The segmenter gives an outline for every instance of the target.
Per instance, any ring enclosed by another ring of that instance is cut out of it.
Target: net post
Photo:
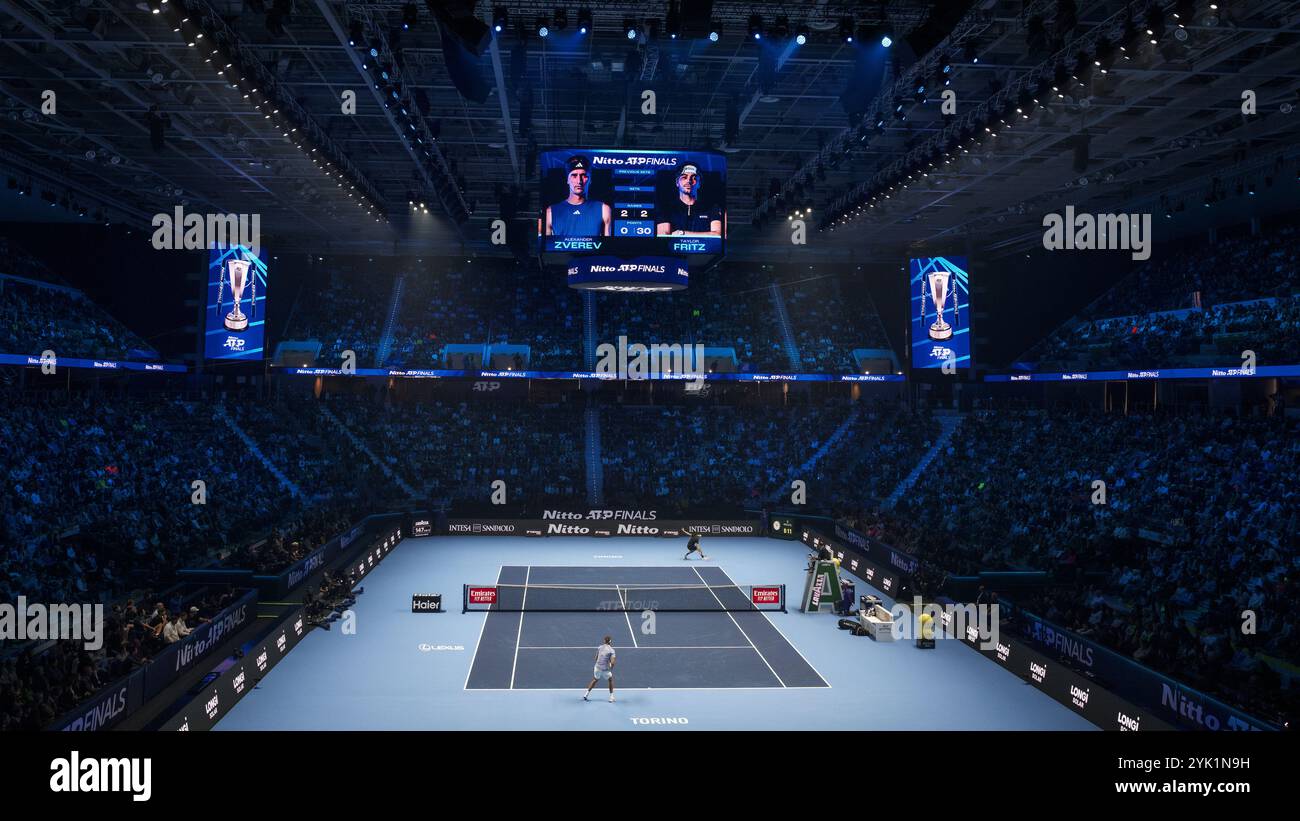
[[[780,612],[787,613],[786,592],[786,586],[783,582],[780,586],[781,604],[781,608]]]
[[[468,613],[468,584],[462,584],[462,595],[463,605],[462,614]]]

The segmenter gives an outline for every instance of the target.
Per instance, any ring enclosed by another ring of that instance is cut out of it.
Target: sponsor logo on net
[[[148,802],[151,797],[151,758],[81,758],[79,751],[73,750],[67,758],[60,757],[52,760],[50,764],[51,775],[49,784],[51,792],[118,792],[130,794],[134,802]]]
[[[453,651],[465,651],[464,645],[448,645],[440,644],[420,643],[418,649],[422,652]]]
[[[912,606],[897,602],[890,611],[893,621],[892,631],[896,640],[911,640],[915,626],[922,615],[929,615],[935,623],[942,623],[946,629],[935,631],[934,638],[963,637],[983,650],[995,651],[999,646],[999,605],[923,603],[919,596],[914,596]]]
[[[634,725],[684,725],[690,723],[687,717],[631,717],[630,720]]]

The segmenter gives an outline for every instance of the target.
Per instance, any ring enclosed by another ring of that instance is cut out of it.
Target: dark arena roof
[[[916,768],[959,731],[981,734],[961,777],[1050,812],[1067,778],[1071,802],[1129,791],[1266,794],[1282,781],[1278,742],[1300,714],[1300,490],[1300,3],[1268,0],[994,0],[481,2],[449,0],[0,0],[0,733],[64,729],[5,746],[4,762],[57,792],[115,791],[179,808],[196,762],[239,762],[221,778],[225,812],[248,806],[261,779],[297,780],[305,748],[385,762],[358,789],[387,796],[430,781],[432,748],[487,762],[509,729],[511,750],[549,752],[558,734],[601,733],[692,762],[684,732],[749,731],[741,783],[782,783],[788,760],[761,754],[787,739],[808,746],[799,785],[844,763],[875,804],[879,767],[920,812],[939,806],[936,772]],[[498,776],[448,763],[438,780],[493,789]],[[166,731],[269,730],[214,734],[172,756]],[[1141,750],[1089,730],[1161,732]],[[539,770],[527,786],[554,793]]]

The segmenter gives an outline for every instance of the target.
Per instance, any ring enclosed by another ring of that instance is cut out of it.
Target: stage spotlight
[[[752,38],[756,40],[761,40],[762,36],[762,29],[763,23],[761,15],[753,14],[748,18],[748,29]]]
[[[539,37],[544,38],[548,36],[550,32],[549,27],[549,20],[545,15],[537,17],[535,31]]]
[[[1133,53],[1136,49],[1139,43],[1139,34],[1131,17],[1128,17],[1124,23],[1119,43],[1119,48],[1126,60],[1131,59]]]
[[[665,20],[665,31],[671,39],[677,39],[681,32],[681,17],[678,4],[675,0],[670,0]]]
[[[893,39],[889,33],[885,33],[881,35],[880,42],[881,46],[885,48],[890,48],[893,43]]]
[[[797,27],[795,39],[798,45],[805,45],[811,32],[807,25],[802,24]]]
[[[1185,28],[1186,24],[1193,19],[1195,5],[1194,0],[1176,0],[1174,8],[1174,17],[1178,22],[1179,28]]]
[[[349,45],[355,47],[359,41],[363,40],[363,27],[361,21],[353,19],[349,24]]]
[[[1067,71],[1063,64],[1058,63],[1054,70],[1051,87],[1053,91],[1058,93],[1059,96],[1064,96],[1063,92],[1068,78]]]
[[[843,42],[850,43],[854,42],[854,33],[855,27],[853,17],[846,16],[841,19],[838,25],[838,32],[839,36]]]
[[[493,13],[493,30],[497,33],[501,33],[508,27],[509,19],[509,11],[504,7],[495,7]]]
[[[964,61],[969,63],[978,64],[979,60],[977,45],[972,41],[966,44],[963,51],[963,57]]]
[[[402,29],[407,30],[418,24],[418,11],[415,3],[407,2],[402,9]]]
[[[639,33],[639,27],[636,21],[632,18],[624,18],[623,26],[627,39],[631,40],[635,40]]]
[[[708,37],[709,41],[715,43],[719,41],[723,30],[723,25],[719,22],[715,22],[711,25]]]
[[[586,34],[591,30],[592,24],[592,14],[591,9],[583,8],[578,11],[577,17],[577,21],[580,34]]]
[[[1148,9],[1146,15],[1146,27],[1145,31],[1149,38],[1149,42],[1154,45],[1159,43],[1165,32],[1164,11],[1158,4],[1152,4]]]
[[[1104,37],[1098,39],[1094,61],[1094,65],[1098,67],[1102,74],[1107,74],[1114,61],[1114,54],[1115,46],[1111,41]]]

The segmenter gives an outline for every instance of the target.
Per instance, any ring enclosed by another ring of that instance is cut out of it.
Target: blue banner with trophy
[[[943,368],[946,362],[952,368],[971,368],[970,306],[969,301],[970,282],[966,257],[916,257],[910,260],[911,328],[912,368]]]
[[[267,267],[261,255],[243,244],[226,248],[210,249],[206,293],[204,356],[208,359],[227,360],[259,360],[263,358],[265,347],[265,316],[267,292]]]

